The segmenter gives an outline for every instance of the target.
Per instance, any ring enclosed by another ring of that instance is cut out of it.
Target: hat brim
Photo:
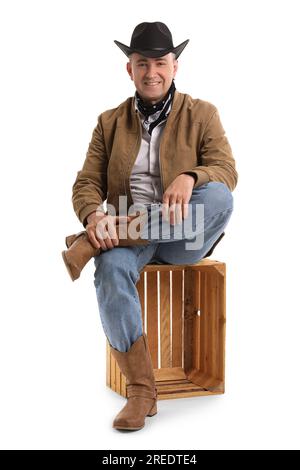
[[[171,52],[175,54],[176,59],[177,59],[184,49],[188,43],[189,39],[174,48],[165,49],[147,50],[143,50],[133,49],[118,41],[114,40],[114,42],[124,53],[128,58],[132,53],[136,52],[146,57],[153,58],[161,57]]]

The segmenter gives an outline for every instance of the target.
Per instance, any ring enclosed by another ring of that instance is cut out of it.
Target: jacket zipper
[[[141,124],[138,116],[136,112],[136,116],[138,123],[138,127],[139,131],[136,146],[136,152],[135,157],[132,161],[132,166],[131,164],[130,170],[128,174],[128,184],[130,195],[132,205],[134,203],[131,190],[130,179],[131,173],[135,162],[140,148],[141,142]],[[127,196],[127,192],[126,190],[126,194]],[[126,188],[126,185],[125,186]]]
[[[164,193],[164,185],[163,174],[162,170],[160,154],[161,154],[162,140],[161,140],[159,148],[159,164],[161,180],[162,192],[162,197]],[[163,140],[163,135],[162,138]]]
[[[164,193],[165,189],[163,173],[162,169],[161,156],[161,151],[163,147],[164,141],[165,143],[166,128],[168,124],[168,119],[167,122],[165,124],[162,134],[162,136],[159,147],[159,162],[161,181],[162,189],[162,193]]]

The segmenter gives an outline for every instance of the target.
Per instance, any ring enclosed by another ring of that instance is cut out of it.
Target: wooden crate
[[[144,332],[147,334],[158,392],[158,399],[171,399],[224,393],[225,371],[225,333],[226,313],[225,309],[226,299],[226,264],[208,259],[204,259],[197,263],[190,265],[146,265],[137,284],[142,310]],[[116,361],[112,355],[107,340],[106,384],[113,390],[126,398],[126,378],[121,372]]]

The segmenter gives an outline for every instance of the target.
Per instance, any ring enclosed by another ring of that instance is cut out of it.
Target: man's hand
[[[101,248],[101,249],[105,250],[113,248],[119,244],[119,241],[116,229],[116,224],[127,223],[130,219],[130,217],[124,216],[114,216],[108,215],[99,212],[94,212],[88,216],[87,220],[86,231],[93,246],[97,249]]]
[[[181,223],[183,219],[187,218],[188,214],[188,204],[190,200],[195,182],[195,180],[193,176],[186,174],[182,174],[177,176],[169,186],[163,195],[162,206],[162,214],[164,219],[167,220],[170,215],[170,222],[173,226],[176,223]]]

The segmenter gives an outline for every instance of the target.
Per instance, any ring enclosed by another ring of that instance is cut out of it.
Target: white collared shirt
[[[159,117],[160,111],[149,116],[147,121],[145,117],[138,109],[135,98],[135,108],[140,118],[142,126],[142,137],[140,149],[131,173],[130,180],[130,186],[134,204],[140,203],[144,204],[162,202],[163,193],[160,173],[159,156],[159,150],[162,134],[167,121],[165,119],[153,128],[151,136],[148,132],[149,125]],[[171,102],[166,113],[167,116],[171,109]]]

